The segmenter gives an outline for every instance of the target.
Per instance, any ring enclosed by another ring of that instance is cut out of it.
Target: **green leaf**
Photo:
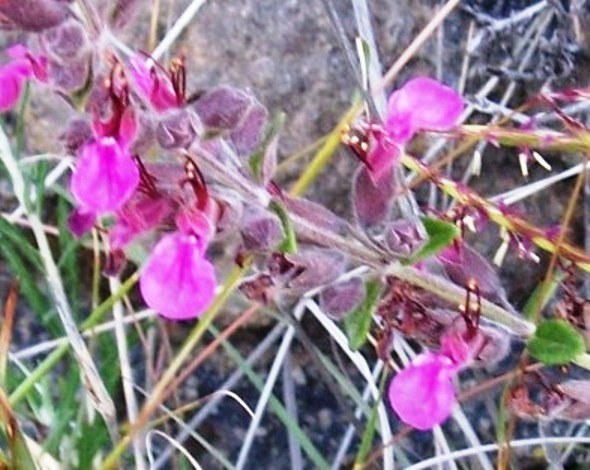
[[[377,279],[371,279],[365,285],[365,297],[362,303],[350,314],[344,318],[344,329],[347,335],[349,341],[349,345],[352,350],[357,350],[363,346],[366,341],[370,327],[373,314],[377,306],[380,297],[381,289],[381,284]]]
[[[527,346],[532,356],[545,364],[550,365],[565,364],[585,352],[585,345],[583,336],[570,324],[566,321],[561,319],[553,319],[544,322],[538,326],[534,336],[530,340]]]
[[[270,202],[269,208],[274,212],[275,212],[280,219],[285,236],[283,240],[276,249],[284,253],[293,253],[297,252],[297,241],[293,225],[286,209],[278,201],[274,200]]]
[[[410,264],[429,257],[437,253],[452,243],[453,240],[460,235],[460,230],[455,224],[434,218],[428,217],[422,217],[421,219],[428,236],[426,243],[415,253],[407,260]]]

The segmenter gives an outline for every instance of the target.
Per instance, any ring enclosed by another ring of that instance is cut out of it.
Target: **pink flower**
[[[156,67],[152,62],[151,66],[146,65],[146,58],[142,56],[136,56],[130,59],[130,73],[141,94],[158,111],[163,111],[178,106],[178,99],[176,91],[172,82],[168,76],[158,73]]]
[[[391,382],[388,393],[391,406],[403,422],[419,430],[427,430],[445,421],[450,415],[456,400],[452,378],[456,372],[456,366],[451,359],[444,355],[431,353],[425,353],[417,356],[409,366],[395,376]]]
[[[369,152],[367,159],[371,169],[372,178],[377,181],[386,174],[397,162],[402,148],[414,135],[419,130],[443,131],[452,128],[456,123],[463,109],[463,100],[454,90],[429,77],[418,77],[409,81],[402,87],[395,92],[389,97],[387,115],[382,132],[374,132],[372,141],[369,145]]]
[[[96,140],[85,145],[82,149],[81,155],[77,161],[71,182],[71,190],[76,200],[85,210],[97,213],[106,212],[113,212],[119,210],[130,197],[138,185],[140,180],[138,168],[127,150],[113,137],[101,137]]]
[[[21,45],[15,45],[7,50],[7,55],[10,57],[11,61],[4,65],[0,66],[0,112],[8,111],[16,105],[21,94],[25,80],[34,77],[42,81],[47,80],[46,71],[46,58],[34,56],[27,48]]]
[[[473,336],[469,337],[465,330],[450,328],[441,339],[441,350],[437,353],[428,352],[418,355],[409,366],[395,376],[389,386],[389,398],[391,406],[403,422],[419,430],[427,430],[445,421],[450,415],[456,400],[454,387],[451,380],[459,371],[475,360],[486,342],[478,329]]]
[[[140,279],[140,291],[147,305],[155,310],[164,317],[171,320],[188,320],[196,318],[203,313],[213,300],[216,283],[215,271],[211,263],[203,257],[203,247],[196,236],[176,232],[162,237],[155,247],[142,272]]]
[[[452,128],[456,123],[463,109],[463,100],[453,89],[427,77],[418,77],[409,81],[401,88],[393,93],[389,99],[387,117],[384,128],[388,131],[390,137],[396,142],[402,144],[411,139],[417,130],[428,130],[443,131]]]

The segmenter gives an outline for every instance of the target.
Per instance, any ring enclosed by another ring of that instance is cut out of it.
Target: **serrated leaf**
[[[349,341],[349,345],[352,350],[357,350],[361,348],[367,340],[367,336],[369,331],[373,314],[377,306],[380,297],[381,289],[381,283],[377,280],[373,279],[368,281],[365,285],[365,297],[362,303],[349,315],[344,318],[344,329]]]
[[[455,224],[434,218],[428,217],[422,217],[421,219],[428,237],[424,245],[412,256],[407,261],[411,263],[427,258],[437,253],[451,244],[454,239],[460,235],[460,230]]]
[[[269,207],[280,219],[285,236],[278,248],[279,251],[285,253],[293,253],[297,252],[297,241],[293,225],[288,213],[282,204],[276,201],[271,201]]]
[[[583,336],[570,324],[566,321],[561,319],[553,319],[544,322],[538,326],[534,336],[529,341],[527,346],[531,355],[544,364],[551,365],[566,364],[576,357],[585,352],[585,345]]]

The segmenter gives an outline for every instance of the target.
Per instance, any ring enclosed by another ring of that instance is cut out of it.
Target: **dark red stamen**
[[[190,184],[193,190],[197,200],[197,208],[202,211],[206,210],[209,203],[209,196],[206,184],[203,175],[194,160],[190,156],[185,156],[186,159],[185,166],[186,179],[182,182]]]

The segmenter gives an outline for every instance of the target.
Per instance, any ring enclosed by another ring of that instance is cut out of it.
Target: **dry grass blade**
[[[2,324],[0,334],[0,382],[4,387],[5,382],[9,351],[12,337],[13,327],[19,290],[19,282],[16,280],[11,283],[5,300],[2,319]]]

